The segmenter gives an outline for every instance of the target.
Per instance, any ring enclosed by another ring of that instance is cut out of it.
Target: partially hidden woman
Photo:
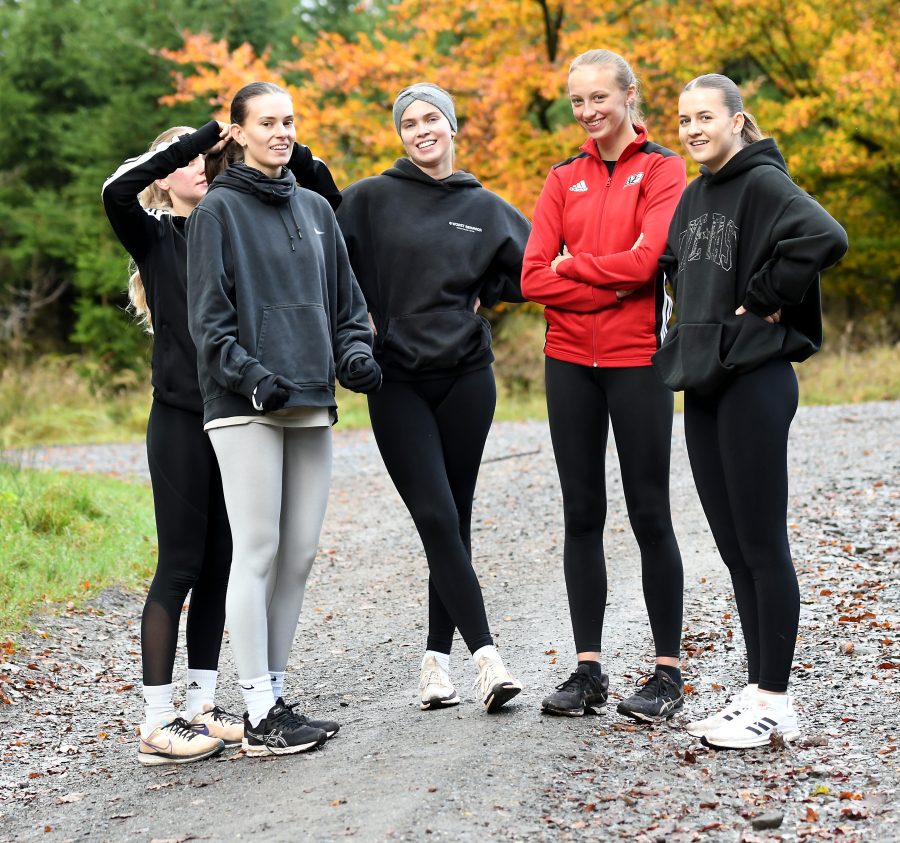
[[[215,705],[218,660],[225,620],[225,598],[233,548],[218,465],[207,435],[203,431],[203,404],[197,372],[197,353],[188,329],[185,221],[208,190],[203,161],[219,157],[229,131],[228,124],[212,121],[197,131],[184,127],[169,128],[153,141],[148,152],[125,162],[103,185],[102,197],[111,225],[136,266],[128,287],[132,310],[149,333],[155,334],[151,365],[153,397],[147,434],[147,451],[153,491],[159,550],[156,570],[142,615],[141,646],[145,713],[137,759],[143,764],[177,763],[197,760],[242,741],[242,719]],[[326,166],[312,156],[308,148],[295,143],[289,166],[301,184],[324,195],[336,207],[341,197]],[[191,596],[186,629],[188,660],[186,710],[183,719],[175,714],[172,696],[172,679],[181,609],[189,592]]]
[[[429,631],[420,679],[422,710],[454,705],[460,701],[449,675],[449,657],[455,629],[459,629],[479,674],[476,684],[488,713],[496,710],[522,690],[522,684],[509,673],[493,643],[482,594],[471,558],[471,514],[479,466],[496,404],[489,322],[476,312],[479,306],[492,307],[500,300],[520,302],[519,278],[530,225],[521,213],[466,172],[455,171],[453,141],[458,125],[451,95],[435,84],[419,83],[400,91],[392,107],[395,127],[408,156],[383,173],[345,188],[338,218],[375,329],[375,354],[385,378],[381,391],[368,397],[373,432],[387,469],[420,534],[429,568]]]
[[[216,178],[191,216],[187,229],[188,315],[190,331],[197,348],[200,385],[204,403],[204,426],[218,458],[234,548],[226,605],[229,634],[244,701],[243,748],[249,755],[290,754],[314,748],[339,729],[334,721],[310,721],[283,703],[281,688],[302,605],[307,578],[315,558],[330,485],[332,451],[331,426],[335,418],[335,373],[351,390],[377,389],[381,377],[371,351],[372,337],[363,299],[351,270],[330,203],[320,196],[299,186],[289,168],[296,135],[291,97],[276,84],[260,82],[241,87],[231,104],[232,140],[242,148],[242,157]]]
[[[680,666],[683,570],[670,515],[669,480],[673,398],[650,365],[671,312],[658,261],[664,250],[670,221],[686,182],[685,164],[679,155],[650,141],[641,116],[639,84],[627,60],[607,50],[592,50],[577,57],[569,68],[568,89],[575,118],[588,136],[579,153],[553,167],[537,203],[522,276],[522,290],[526,298],[546,305],[545,377],[550,429],[562,489],[565,526],[564,568],[578,664],[574,673],[541,703],[546,713],[570,716],[605,710],[610,684],[600,662],[607,587],[603,534],[607,511],[605,464],[610,420],[614,431],[628,516],[640,550],[643,591],[655,648],[656,668],[631,697],[619,703],[618,712],[645,722],[670,718],[684,706]]]
[[[652,362],[663,381],[673,390],[684,390],[686,443],[697,490],[720,554],[730,572],[745,643],[748,668],[747,686],[719,713],[688,725],[686,730],[709,746],[737,749],[767,745],[776,731],[788,742],[800,736],[799,725],[788,689],[799,619],[800,597],[787,534],[787,450],[789,429],[798,405],[798,386],[792,363],[804,360],[819,350],[823,339],[819,272],[837,262],[849,248],[845,230],[808,194],[793,182],[774,138],[765,138],[744,106],[739,88],[725,76],[707,73],[687,84],[679,100],[679,134],[684,147],[702,173],[684,192],[669,229],[667,250],[660,263],[674,290],[677,318]]]

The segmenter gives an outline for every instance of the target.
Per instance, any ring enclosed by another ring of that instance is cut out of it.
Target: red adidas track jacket
[[[579,155],[552,167],[534,211],[533,227],[525,253],[521,284],[524,297],[544,305],[548,327],[544,351],[551,358],[596,367],[647,366],[664,337],[672,306],[657,262],[665,250],[669,225],[686,183],[686,165],[680,155],[648,141],[645,128],[635,126],[639,137],[622,152],[611,177],[590,137]],[[551,269],[550,264],[565,244],[574,257]],[[616,290],[636,290],[620,301],[616,296]],[[636,250],[631,248],[642,233],[644,238]]]

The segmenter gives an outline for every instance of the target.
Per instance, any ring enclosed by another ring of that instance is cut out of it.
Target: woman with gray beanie
[[[496,710],[520,692],[523,686],[507,671],[492,641],[479,582],[472,565],[470,523],[477,474],[496,403],[489,322],[477,313],[479,306],[492,307],[500,301],[521,302],[520,275],[530,225],[521,213],[466,172],[454,171],[453,139],[459,128],[451,96],[436,84],[420,83],[401,90],[393,106],[394,124],[409,158],[399,158],[389,170],[345,188],[337,216],[375,333],[374,355],[384,376],[381,391],[367,395],[372,425],[383,460],[420,533],[429,567],[429,634],[421,672],[422,710],[455,705],[460,701],[449,677],[449,655],[455,629],[459,629],[479,672],[476,682],[488,713]]]

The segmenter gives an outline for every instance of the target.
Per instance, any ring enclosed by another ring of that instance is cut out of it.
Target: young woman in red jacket
[[[538,201],[523,266],[522,291],[526,298],[546,305],[545,375],[550,428],[563,493],[565,524],[564,566],[578,662],[577,670],[541,703],[544,712],[572,716],[605,709],[610,680],[599,664],[607,588],[603,533],[606,515],[605,458],[610,418],[615,434],[627,511],[641,552],[644,593],[657,655],[656,670],[632,696],[619,704],[618,712],[646,722],[670,718],[683,707],[683,686],[679,669],[683,579],[682,562],[670,519],[669,476],[673,397],[652,369],[650,359],[664,336],[671,307],[657,263],[665,249],[668,226],[686,183],[685,163],[679,155],[648,140],[639,106],[641,97],[633,70],[621,56],[606,50],[591,50],[573,60],[567,85],[575,118],[589,136],[579,154],[553,167]]]

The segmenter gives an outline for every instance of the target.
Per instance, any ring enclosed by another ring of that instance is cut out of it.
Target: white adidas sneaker
[[[788,705],[785,709],[779,710],[764,703],[754,694],[748,705],[730,722],[702,736],[701,742],[712,749],[743,749],[769,745],[772,734],[779,733],[785,742],[795,741],[800,735],[796,713],[793,707],[793,700],[788,697]]]
[[[692,736],[699,737],[716,730],[734,720],[741,712],[747,708],[755,690],[749,686],[745,686],[740,693],[734,696],[725,707],[710,717],[689,723],[685,726],[685,731]]]
[[[427,710],[459,705],[459,698],[448,673],[443,669],[434,656],[427,656],[424,660],[421,673],[420,685],[421,691],[421,710]]]

